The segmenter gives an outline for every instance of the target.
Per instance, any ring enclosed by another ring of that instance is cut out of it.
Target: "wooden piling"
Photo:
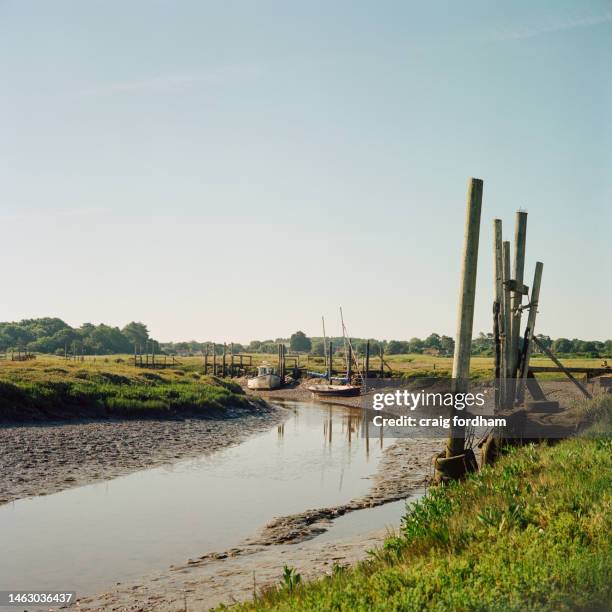
[[[516,403],[523,403],[525,387],[529,368],[529,362],[533,347],[533,339],[535,335],[535,327],[543,267],[543,262],[537,262],[536,266],[529,304],[529,311],[521,356],[520,370],[517,384]]]
[[[364,366],[364,379],[367,383],[367,380],[369,376],[369,364],[370,348],[370,344],[369,339],[366,343],[365,361]]]
[[[227,343],[224,343],[223,347],[222,362],[222,376],[226,378],[227,371],[226,367],[227,347]]]
[[[212,353],[212,371],[214,376],[217,376],[217,364],[216,353],[217,353],[216,349],[216,345],[217,344],[213,343],[212,348],[213,352]]]
[[[503,291],[503,305],[502,309],[503,331],[502,341],[503,353],[503,373],[505,381],[502,403],[502,407],[508,407],[510,404],[510,393],[512,373],[511,372],[511,293],[509,285],[510,277],[510,241],[504,241],[502,247],[503,271],[502,269]]]
[[[483,185],[483,180],[471,178],[468,185],[464,245],[462,259],[461,282],[459,298],[457,329],[452,374],[454,391],[463,393],[467,391],[469,383],[471,348],[478,256],[479,238]],[[465,445],[465,428],[451,426],[446,452],[447,457],[459,455],[463,453]]]
[[[519,340],[521,332],[521,313],[522,295],[521,291],[513,290],[512,295],[511,332],[510,357],[510,374],[511,374],[509,403],[513,405],[516,391],[515,380],[517,376],[517,372],[519,356]],[[515,223],[515,235],[513,273],[513,280],[515,281],[517,288],[523,285],[525,258],[526,242],[527,220],[527,212],[523,211],[517,211]]]
[[[503,333],[503,317],[501,313],[503,301],[503,284],[502,221],[494,218],[493,225],[494,238],[493,243],[494,271],[494,292],[493,315],[493,327],[495,350],[495,407],[499,408],[501,404],[504,389],[501,340]]]

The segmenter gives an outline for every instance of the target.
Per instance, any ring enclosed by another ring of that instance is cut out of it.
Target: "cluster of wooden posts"
[[[494,292],[493,319],[495,346],[495,398],[497,408],[511,408],[524,402],[526,388],[537,402],[546,398],[535,377],[535,372],[544,370],[564,372],[586,397],[591,397],[587,390],[536,337],[535,328],[539,302],[543,268],[543,262],[536,263],[531,291],[524,284],[525,258],[527,227],[527,213],[520,210],[516,213],[513,254],[509,242],[503,240],[502,221],[496,218],[493,223]],[[458,321],[452,375],[455,392],[466,392],[469,386],[471,349],[483,184],[482,180],[471,177],[468,187],[465,229],[458,311]],[[465,450],[465,427],[451,427],[445,455],[447,462],[451,459],[465,462],[471,450]],[[555,363],[556,368],[540,368],[530,367],[530,358],[535,345]],[[527,320],[522,334],[522,313],[527,310]]]
[[[494,243],[494,279],[493,328],[495,347],[496,407],[506,408],[523,403],[528,376],[531,378],[530,392],[540,398],[542,394],[529,367],[530,358],[535,342],[535,327],[543,268],[543,262],[536,262],[535,270],[531,292],[524,282],[525,257],[527,224],[527,212],[519,210],[516,214],[512,274],[510,269],[511,253],[510,242],[503,240],[501,219],[493,220]],[[528,312],[525,330],[522,335],[521,323],[523,310]],[[523,305],[523,296],[528,297],[527,302]]]
[[[168,367],[172,367],[178,364],[178,363],[174,356],[168,356],[156,351],[157,345],[156,341],[150,340],[146,340],[144,346],[140,343],[135,343],[134,348],[134,364],[136,367],[156,369],[163,369]]]
[[[216,343],[207,343],[203,352],[203,359],[204,373],[222,377],[242,375],[252,370],[252,355],[239,353],[234,353],[234,344],[230,343],[228,352],[228,344],[224,342],[220,355]]]

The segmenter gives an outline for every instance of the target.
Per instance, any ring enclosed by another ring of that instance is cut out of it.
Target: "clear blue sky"
[[[320,316],[326,314],[329,332],[339,333],[338,304],[343,306],[351,335],[403,339],[435,332],[454,334],[467,178],[473,175],[485,180],[475,332],[490,330],[492,287],[491,222],[501,216],[506,238],[512,239],[514,211],[521,206],[529,211],[526,283],[530,284],[536,259],[545,262],[538,330],[549,335],[602,339],[612,337],[611,235],[612,231],[612,3],[608,1],[431,2],[385,1],[55,1],[0,0],[0,117],[0,232],[3,257],[0,320],[57,315],[75,326],[87,321],[122,325],[133,319],[145,321],[157,339],[243,340],[282,337],[298,329],[320,335]]]

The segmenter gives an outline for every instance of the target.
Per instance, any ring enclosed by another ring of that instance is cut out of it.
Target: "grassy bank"
[[[5,422],[77,418],[129,418],[170,417],[184,415],[218,415],[228,407],[251,408],[253,400],[246,397],[239,385],[230,381],[179,369],[151,371],[137,368],[124,361],[71,362],[55,358],[45,358],[24,362],[3,362],[0,366],[0,421]]]
[[[609,433],[612,397],[595,402],[588,413],[599,420],[599,435],[568,440],[552,446],[543,445],[518,448],[501,459],[493,468],[487,468],[462,483],[431,489],[428,496],[415,505],[405,519],[399,536],[387,540],[384,549],[372,555],[371,559],[351,569],[336,569],[333,575],[303,586],[288,572],[284,586],[269,591],[241,609],[318,610],[497,610],[608,609],[612,596],[610,573],[612,511],[612,440],[602,432],[602,419],[608,419],[604,429]]]

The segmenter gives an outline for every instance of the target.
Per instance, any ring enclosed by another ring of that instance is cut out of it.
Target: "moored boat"
[[[314,394],[323,397],[346,396],[355,396],[360,395],[361,389],[359,386],[353,385],[341,385],[319,384],[309,386],[308,390]]]
[[[279,375],[275,373],[274,368],[265,364],[258,367],[256,376],[247,380],[247,388],[255,390],[270,390],[279,388],[281,384],[281,379]]]

